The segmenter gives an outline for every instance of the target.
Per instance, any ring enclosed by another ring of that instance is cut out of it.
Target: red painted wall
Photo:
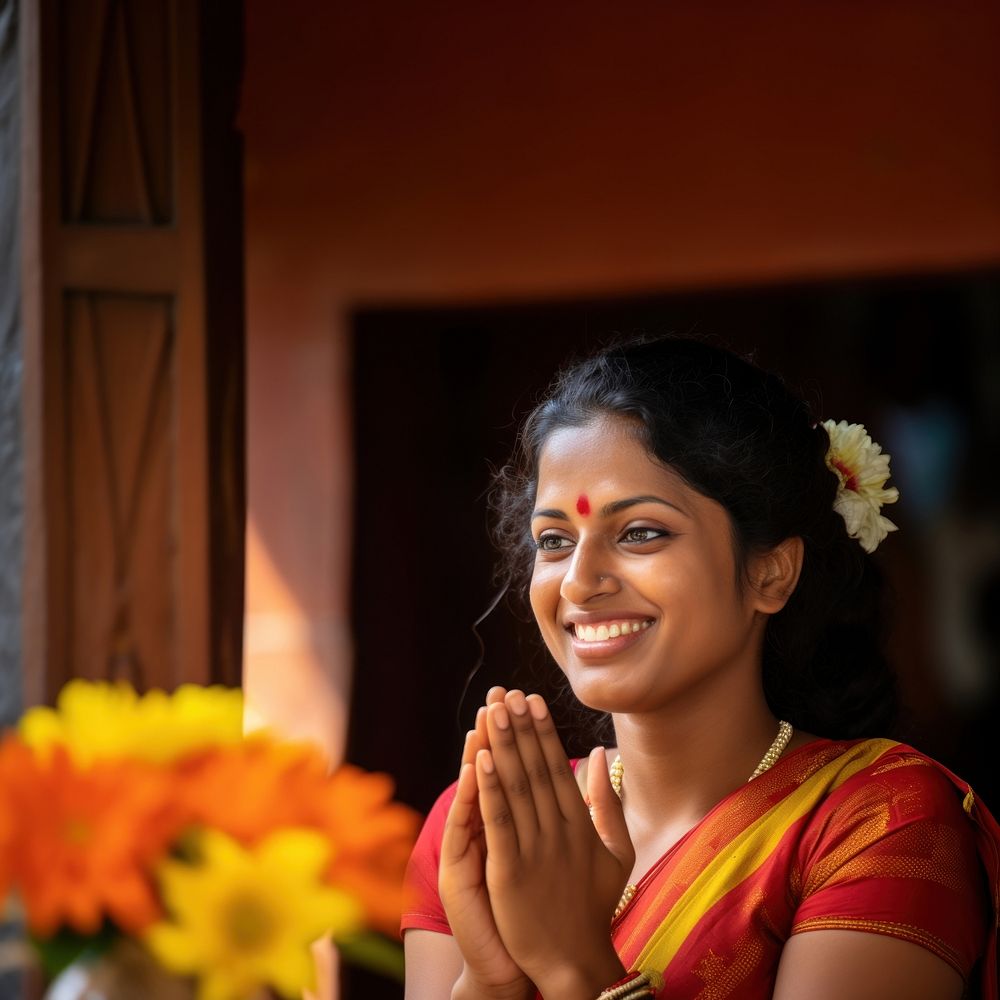
[[[848,0],[832,4],[631,2],[429,4],[247,0],[247,60],[242,118],[246,139],[246,214],[249,362],[249,502],[253,543],[248,560],[247,686],[262,712],[318,736],[336,751],[349,668],[350,410],[349,308],[360,303],[515,298],[727,284],[870,272],[948,269],[1000,261],[1000,5],[982,0]]]
[[[514,295],[768,277],[958,263],[1000,257],[1000,6],[983,0],[802,3],[640,3],[462,4],[249,2],[247,71],[243,115],[247,135],[249,256],[312,264],[340,298]]]

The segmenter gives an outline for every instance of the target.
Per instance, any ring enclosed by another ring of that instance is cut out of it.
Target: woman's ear
[[[756,557],[752,568],[751,587],[755,609],[766,614],[775,614],[783,608],[793,593],[801,572],[804,550],[802,539],[796,536],[785,540],[770,550]]]

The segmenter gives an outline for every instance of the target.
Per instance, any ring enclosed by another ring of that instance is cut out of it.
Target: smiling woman
[[[546,647],[581,703],[612,716],[617,747],[612,764],[598,748],[583,762],[567,762],[546,704],[536,695],[493,689],[468,735],[458,780],[434,806],[410,865],[417,902],[405,918],[409,1000],[448,997],[579,999],[632,997],[923,998],[996,997],[997,826],[969,787],[920,752],[886,738],[894,713],[894,686],[881,646],[880,577],[870,552],[892,527],[878,511],[897,494],[885,486],[889,462],[861,429],[819,422],[779,378],[722,349],[691,340],[665,339],[610,350],[567,370],[525,424],[515,460],[497,477],[497,528],[507,584],[527,596]],[[850,461],[831,439],[853,441]]]

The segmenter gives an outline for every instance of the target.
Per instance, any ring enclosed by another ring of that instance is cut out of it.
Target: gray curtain
[[[19,188],[17,6],[15,0],[0,0],[0,725],[8,723],[18,715],[21,702],[20,663],[20,625],[23,497],[22,490],[21,384],[22,367],[19,292],[18,224]]]
[[[17,47],[17,0],[0,0],[0,728],[14,720],[21,708],[20,649],[23,494],[22,486],[21,387],[22,367],[18,246],[19,206],[19,90]],[[0,973],[0,1000],[15,1000],[22,995],[20,976],[13,972]],[[17,933],[17,928],[0,925],[0,945]]]

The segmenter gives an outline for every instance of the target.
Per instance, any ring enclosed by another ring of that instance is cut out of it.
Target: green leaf
[[[28,937],[39,957],[41,965],[47,979],[52,980],[74,962],[94,960],[108,950],[120,936],[120,932],[112,925],[106,924],[94,935],[84,935],[66,928],[62,928],[49,938]]]

